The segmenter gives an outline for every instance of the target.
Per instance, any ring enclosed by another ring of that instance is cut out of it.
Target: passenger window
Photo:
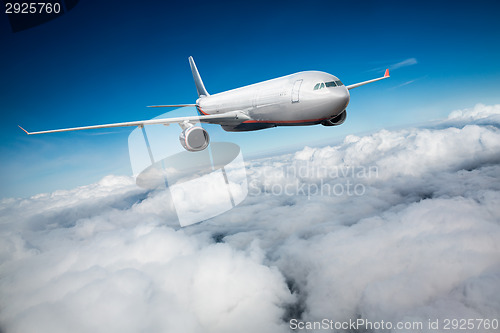
[[[320,85],[320,83],[319,83],[314,86],[314,90],[318,90]]]

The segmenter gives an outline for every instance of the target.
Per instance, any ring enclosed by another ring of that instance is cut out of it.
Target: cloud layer
[[[303,322],[327,319],[338,321],[361,318],[373,321],[420,321],[427,325],[429,319],[462,318],[498,319],[500,315],[500,171],[500,106],[477,105],[474,109],[453,111],[448,119],[424,127],[390,131],[384,130],[365,136],[347,136],[342,144],[334,147],[306,148],[295,153],[249,162],[248,167],[249,197],[235,209],[201,224],[179,229],[168,192],[139,190],[131,178],[108,176],[98,183],[72,190],[39,195],[28,199],[5,199],[0,204],[0,329],[4,332],[138,332],[289,332],[289,319],[295,318]]]

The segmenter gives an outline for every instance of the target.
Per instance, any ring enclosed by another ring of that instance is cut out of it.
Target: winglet
[[[30,133],[19,125],[17,126],[27,134],[30,135]]]
[[[390,77],[389,73],[389,69],[386,69],[384,76],[384,79],[386,77]]]

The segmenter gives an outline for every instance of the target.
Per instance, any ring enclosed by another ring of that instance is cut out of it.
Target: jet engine
[[[331,119],[325,120],[321,123],[324,126],[334,126],[341,125],[346,119],[347,114],[346,113],[346,109],[339,114]]]
[[[208,132],[204,128],[197,126],[191,126],[191,127],[184,129],[181,133],[179,137],[180,142],[183,147],[188,151],[194,152],[204,150],[208,145],[210,140]]]

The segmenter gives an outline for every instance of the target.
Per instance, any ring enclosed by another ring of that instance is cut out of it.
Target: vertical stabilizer
[[[197,69],[196,65],[193,59],[190,55],[189,60],[189,61],[193,76],[196,87],[198,94],[199,97],[205,96],[209,96],[209,94],[205,88],[205,87]]]

